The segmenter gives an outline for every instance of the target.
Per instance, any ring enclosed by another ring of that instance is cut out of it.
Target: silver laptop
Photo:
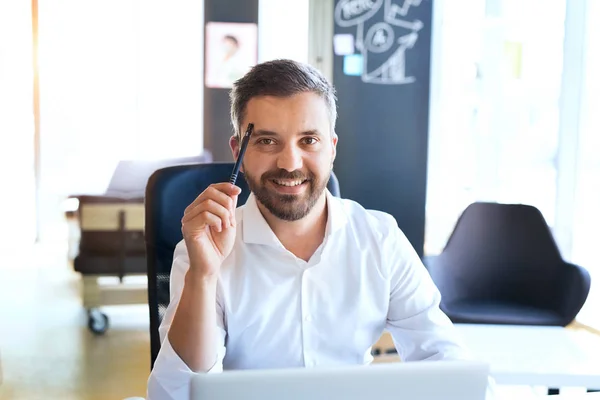
[[[257,400],[283,399],[290,400],[329,400],[333,399],[356,400],[366,400],[370,399],[383,400],[391,399],[430,400],[484,400],[488,381],[489,365],[477,362],[437,361],[421,361],[417,362],[379,364],[362,366],[299,368],[264,370],[241,370],[210,374],[195,374],[191,383],[191,400],[229,400],[234,399]]]

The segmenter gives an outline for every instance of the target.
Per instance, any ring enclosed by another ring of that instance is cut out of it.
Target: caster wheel
[[[88,327],[90,331],[97,335],[101,335],[105,333],[109,327],[109,323],[107,315],[98,310],[94,309],[89,311],[88,318]]]

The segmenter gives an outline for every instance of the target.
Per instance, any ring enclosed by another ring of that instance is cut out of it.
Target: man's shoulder
[[[342,209],[348,220],[353,227],[379,234],[387,235],[398,229],[397,221],[395,219],[391,214],[379,210],[369,209],[366,208],[359,203],[353,200],[340,198],[335,198],[338,207]]]

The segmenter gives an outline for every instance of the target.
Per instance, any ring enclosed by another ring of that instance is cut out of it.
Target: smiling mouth
[[[290,180],[278,179],[273,179],[273,182],[280,186],[285,186],[292,187],[302,185],[307,180],[303,179]]]
[[[271,181],[280,186],[291,187],[299,186],[300,185],[308,181],[300,179],[296,180],[284,180],[274,179]]]

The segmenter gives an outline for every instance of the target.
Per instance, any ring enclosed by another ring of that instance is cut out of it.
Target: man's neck
[[[295,221],[285,221],[278,218],[271,214],[262,204],[258,203],[259,208],[266,221],[283,246],[299,258],[308,261],[312,255],[321,244],[324,239],[328,216],[327,207],[327,200],[325,191],[308,214],[302,219]]]

